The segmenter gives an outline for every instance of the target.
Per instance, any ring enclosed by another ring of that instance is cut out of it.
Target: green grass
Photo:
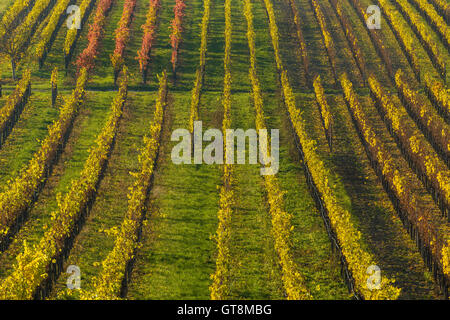
[[[224,6],[223,2],[219,2],[211,1],[211,13],[208,37],[208,41],[205,74],[205,85],[203,89],[205,91],[214,91],[218,92],[222,91],[223,85],[224,65],[223,64],[225,44],[224,39],[225,25]]]

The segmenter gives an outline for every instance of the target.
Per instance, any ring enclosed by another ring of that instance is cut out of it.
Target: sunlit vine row
[[[7,135],[10,130],[19,116],[25,104],[27,103],[31,88],[31,74],[30,70],[26,70],[23,75],[22,79],[18,83],[15,89],[8,97],[4,106],[0,110],[0,147],[2,146]]]
[[[442,116],[448,123],[450,120],[450,105],[446,90],[441,82],[431,77],[430,72],[422,71],[422,76],[420,80],[422,80],[430,100]],[[391,59],[381,38],[378,30],[370,30],[365,27],[375,47],[377,53],[385,64],[389,76],[395,83],[395,75]],[[369,17],[364,9],[358,0],[349,0],[357,12],[362,23],[365,23]],[[418,76],[418,71],[414,69],[416,77]]]
[[[54,274],[60,272],[60,265],[65,256],[69,239],[77,233],[80,227],[79,222],[82,216],[86,214],[88,205],[92,201],[103,170],[106,164],[116,136],[127,94],[128,78],[126,70],[124,70],[124,76],[118,92],[111,105],[111,112],[93,147],[90,149],[88,157],[78,179],[73,181],[68,192],[63,197],[60,193],[57,197],[58,208],[52,212],[50,225],[44,228],[45,232],[38,244],[30,248],[25,242],[23,252],[19,254],[13,272],[0,283],[0,299],[25,299],[42,298],[48,295],[46,283],[54,278]],[[83,68],[82,74],[86,73]]]
[[[15,0],[12,6],[10,6],[2,17],[0,25],[0,40],[4,37],[7,32],[9,32],[11,27],[13,27],[13,23],[17,20],[20,15],[31,7],[35,0]]]
[[[365,28],[374,46],[377,53],[386,66],[386,70],[391,80],[394,80],[395,75],[391,59],[389,54],[386,48],[380,32],[380,30]],[[359,0],[349,0],[351,4],[357,13],[361,23],[365,24],[369,17],[367,13],[365,8],[360,4]]]
[[[65,16],[67,7],[71,2],[73,0],[62,0],[58,1],[45,27],[39,36],[40,40],[36,46],[36,55],[41,65],[44,57],[47,53],[50,48],[51,44],[56,32],[58,31],[58,27],[62,20]]]
[[[151,51],[156,35],[156,22],[159,10],[160,4],[160,0],[150,0],[149,9],[146,16],[146,21],[142,28],[144,34],[142,40],[141,48],[138,52],[138,56],[137,58],[139,61],[140,71],[142,75],[142,79],[144,83],[146,82],[148,67],[150,61],[150,57]]]
[[[353,279],[355,291],[361,296],[366,299],[396,299],[400,293],[400,289],[393,286],[394,280],[382,277],[380,290],[370,291],[367,287],[367,275],[366,273],[368,266],[377,264],[374,257],[367,249],[361,238],[361,233],[352,222],[351,215],[341,204],[334,188],[333,183],[329,180],[333,174],[320,157],[317,152],[315,146],[316,142],[308,137],[305,122],[299,109],[297,109],[293,92],[288,79],[287,73],[284,69],[279,50],[279,42],[278,29],[272,3],[270,0],[264,0],[268,15],[273,47],[280,77],[283,96],[295,133],[300,143],[304,157],[304,161],[312,177],[314,184],[321,195],[321,199],[327,211],[333,229],[338,239],[342,254],[346,261],[348,270],[350,271]]]
[[[57,86],[58,74],[58,68],[56,67],[54,68],[53,68],[50,79],[52,89]]]
[[[433,79],[427,74],[425,74],[424,79],[424,83],[426,91],[430,100],[444,119],[448,124],[450,121],[450,102],[449,95],[447,90],[444,86],[442,82]]]
[[[425,28],[421,16],[414,11],[410,5],[407,0],[397,0],[395,3],[399,10],[403,15],[408,22],[412,29],[415,33],[428,54],[430,59],[441,76],[445,81],[446,77],[446,66],[447,62],[445,57],[440,53],[435,41],[431,36],[429,30]]]
[[[36,0],[35,4],[23,22],[17,27],[11,40],[16,48],[25,48],[30,42],[36,29],[48,13],[48,12],[54,4],[54,0]],[[19,56],[15,60],[19,60],[23,57]],[[23,54],[22,50],[17,53]]]
[[[52,107],[54,107],[55,106],[58,92],[58,69],[56,66],[52,71],[50,79],[51,90],[52,96]]]
[[[414,4],[425,17],[437,32],[448,49],[450,49],[450,28],[445,21],[444,17],[436,11],[432,4],[431,4],[426,0],[411,0]],[[440,0],[439,1],[439,7],[442,8],[442,13],[448,18],[450,6],[448,1],[446,5]]]
[[[313,84],[314,92],[321,116],[325,133],[331,151],[332,149],[332,140],[333,124],[333,120],[328,103],[325,96],[324,91],[322,84],[320,75],[315,77]]]
[[[326,20],[322,10],[321,6],[317,0],[310,0],[314,10],[315,15],[320,27],[323,42],[326,49],[334,77],[337,83],[336,57],[336,50],[334,46],[333,40],[327,26]]]
[[[384,13],[384,15],[387,21],[391,26],[393,32],[405,54],[406,57],[416,77],[419,82],[421,81],[421,68],[419,60],[417,54],[416,46],[410,29],[408,25],[402,21],[401,15],[389,1],[390,0],[378,0],[381,9]]]
[[[443,0],[430,0],[430,2],[441,16],[442,16],[447,23],[448,24],[450,24],[450,3],[447,2],[449,1]]]
[[[447,8],[450,4],[445,0],[430,0],[430,2],[436,9],[437,10],[444,12],[445,12]]]
[[[329,0],[338,16],[341,25],[349,45],[354,58],[363,78],[367,77],[366,76],[366,67],[364,57],[360,46],[357,38],[354,33],[353,29],[349,20],[347,16],[343,10],[341,3],[337,0]]]
[[[87,74],[84,69],[78,77],[76,87],[73,91],[70,97],[66,100],[61,108],[59,116],[48,129],[48,133],[46,137],[42,142],[40,147],[26,166],[15,179],[8,182],[4,192],[0,194],[0,236],[1,252],[6,244],[6,236],[12,233],[10,228],[16,228],[21,227],[16,225],[24,213],[30,206],[35,198],[39,188],[49,173],[61,146],[64,145],[64,140],[80,107],[84,100],[85,92],[84,90],[87,79]]]

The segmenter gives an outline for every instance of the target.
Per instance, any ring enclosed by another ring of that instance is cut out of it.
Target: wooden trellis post
[[[55,67],[52,72],[51,77],[51,81],[52,99],[52,107],[54,107],[56,103],[56,100],[58,92],[57,84],[58,76],[58,69]]]

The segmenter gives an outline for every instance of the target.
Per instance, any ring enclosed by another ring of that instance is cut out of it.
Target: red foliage
[[[138,53],[138,58],[140,66],[140,70],[143,74],[148,66],[150,59],[150,54],[155,36],[155,30],[157,14],[160,4],[160,0],[150,0],[150,4],[146,22],[142,27],[144,34],[142,41],[141,49]]]
[[[186,6],[183,0],[177,0],[174,9],[174,14],[175,16],[173,20],[171,25],[172,31],[171,37],[172,52],[172,56],[171,60],[173,68],[173,71],[175,71],[178,58],[178,51],[179,45],[182,39],[181,32],[182,34],[182,20],[184,16],[184,10]]]
[[[125,0],[122,16],[117,29],[116,28],[115,34],[116,42],[115,46],[115,50],[111,58],[115,70],[119,70],[122,64],[123,60],[123,54],[127,43],[129,38],[130,30],[129,26],[130,26],[135,8],[136,6],[137,0]]]
[[[97,55],[101,39],[102,39],[104,30],[104,26],[106,21],[106,16],[108,12],[111,7],[113,0],[100,0],[99,4],[98,4],[95,16],[94,21],[90,26],[88,37],[88,45],[80,55],[76,63],[78,70],[84,67],[89,71],[93,69],[95,65],[95,59]]]

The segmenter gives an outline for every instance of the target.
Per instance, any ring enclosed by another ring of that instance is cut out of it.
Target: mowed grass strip
[[[195,80],[196,80],[196,71],[200,63],[200,53],[202,25],[202,21],[204,10],[204,0],[188,0],[190,1],[185,1],[186,7],[184,11],[182,40],[179,48],[176,80],[174,89],[179,90],[191,91]],[[210,32],[207,33],[207,45],[210,36]]]
[[[144,230],[143,249],[139,252],[135,271],[132,278],[128,295],[130,299],[196,298],[209,299],[210,276],[214,269],[214,243],[212,239],[217,226],[218,194],[217,186],[221,183],[219,166],[183,165],[176,166],[171,162],[170,153],[175,143],[169,141],[171,132],[177,128],[188,128],[189,120],[190,92],[195,76],[195,67],[198,63],[198,49],[200,45],[200,38],[196,30],[200,28],[193,23],[202,19],[201,0],[187,3],[182,43],[180,49],[178,74],[174,82],[173,92],[181,91],[173,94],[172,103],[169,103],[166,127],[168,131],[164,135],[149,208],[147,228]],[[205,124],[216,128],[220,128],[220,93],[203,96],[200,108],[200,118]],[[163,41],[170,36],[162,25],[170,21],[165,18],[166,13],[161,13],[160,31],[151,66],[162,60],[163,66],[170,63],[171,48]],[[224,17],[218,8],[211,16]],[[208,57],[210,57],[210,49],[216,44],[208,42]],[[211,54],[217,58],[216,62],[222,65],[219,54]],[[207,60],[207,65],[213,68],[217,65]],[[212,77],[206,79],[205,83],[211,83]],[[222,39],[218,36],[217,41],[223,43],[223,32]],[[168,17],[173,17],[173,6]],[[224,28],[219,23],[215,27]],[[220,72],[222,79],[223,67]]]
[[[206,59],[205,76],[205,82],[203,87],[203,91],[215,91],[217,92],[222,91],[223,85],[224,71],[223,64],[225,45],[224,35],[225,29],[224,1],[211,1],[211,8],[209,30]]]
[[[292,222],[294,228],[292,234],[292,252],[294,260],[299,268],[299,272],[303,275],[308,288],[315,299],[349,299],[350,295],[341,272],[341,267],[338,253],[333,250],[329,237],[325,228],[323,220],[309,191],[304,171],[304,165],[295,146],[293,133],[290,129],[290,124],[288,119],[279,112],[284,106],[280,103],[279,96],[273,95],[266,95],[265,113],[269,117],[268,128],[280,128],[280,168],[277,176],[281,187],[286,193],[284,197],[286,211],[293,215]]]

